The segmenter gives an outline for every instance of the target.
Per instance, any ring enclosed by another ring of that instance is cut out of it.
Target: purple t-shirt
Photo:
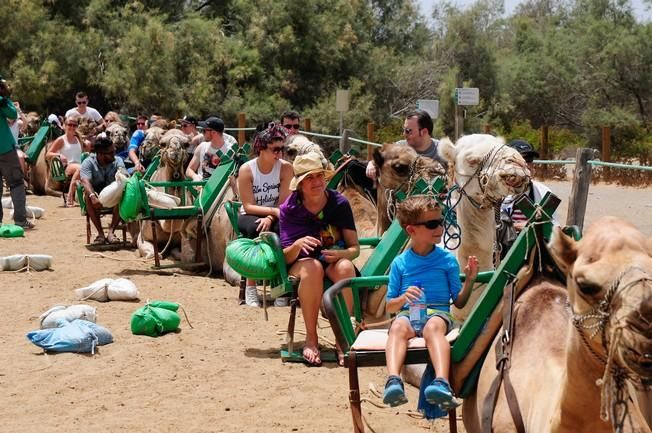
[[[328,236],[337,230],[341,238],[342,229],[356,230],[352,210],[348,201],[343,195],[336,191],[327,189],[328,198],[325,207],[316,215],[307,210],[303,205],[299,195],[295,190],[280,207],[280,241],[283,248],[291,246],[293,242],[305,236],[311,236],[322,240],[322,248],[327,249],[332,248],[332,239]],[[321,248],[317,248],[310,256],[317,257],[321,254]],[[301,252],[298,258],[308,257],[305,253]]]

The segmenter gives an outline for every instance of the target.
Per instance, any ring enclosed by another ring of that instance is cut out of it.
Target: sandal
[[[114,233],[109,233],[107,236],[107,243],[110,244],[118,244],[122,242],[119,238],[116,237]]]
[[[103,235],[99,235],[93,240],[92,245],[104,245],[107,241],[107,240]]]
[[[319,349],[315,348],[306,347],[303,348],[302,356],[304,360],[308,366],[317,367],[321,366],[322,362],[320,358],[320,353]]]

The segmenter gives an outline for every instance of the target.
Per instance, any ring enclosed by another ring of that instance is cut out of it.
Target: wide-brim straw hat
[[[296,157],[293,163],[294,176],[290,183],[289,189],[295,191],[303,179],[309,175],[314,173],[323,172],[325,177],[328,180],[335,173],[331,170],[324,168],[322,164],[321,157],[318,153],[312,152],[307,153]]]

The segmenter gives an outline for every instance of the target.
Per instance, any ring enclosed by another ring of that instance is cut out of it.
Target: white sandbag
[[[82,300],[95,300],[101,302],[105,302],[110,300],[129,301],[139,299],[138,290],[134,283],[126,279],[110,279],[109,278],[99,280],[86,287],[80,288],[75,290],[75,294]]]
[[[139,299],[139,295],[138,290],[135,284],[131,281],[127,279],[121,278],[119,279],[115,279],[107,288],[107,292],[109,300],[122,301],[130,301]]]
[[[124,188],[124,184],[127,178],[122,172],[118,171],[115,176],[116,180],[104,188],[99,194],[98,198],[100,202],[104,207],[109,208],[113,208],[119,204],[123,194]]]
[[[16,271],[24,269],[25,267],[29,265],[30,270],[38,271],[42,271],[50,268],[52,264],[52,256],[47,255],[27,254],[29,255],[21,254],[4,257],[0,257],[0,266],[3,271]]]
[[[13,202],[11,198],[12,197],[2,197],[1,202],[2,204],[2,208],[9,209],[13,209]]]
[[[97,318],[96,309],[90,305],[76,304],[67,307],[63,305],[56,306],[43,313],[40,317],[40,325],[41,329],[54,328],[59,327],[59,321],[63,320],[70,322],[76,319],[83,319],[95,323]]]
[[[153,189],[149,189],[147,192],[147,198],[150,206],[154,208],[163,209],[170,209],[176,207],[180,205],[181,199],[173,195],[160,191]]]
[[[154,257],[154,247],[152,243],[147,241],[144,241],[142,237],[142,230],[137,237],[137,248],[139,256],[144,258],[149,259]]]
[[[3,271],[16,271],[22,269],[26,266],[27,260],[25,256],[26,255],[19,254],[13,255],[5,257],[4,258]]]
[[[35,219],[39,219],[44,215],[45,211],[43,208],[32,206],[26,206],[26,214],[28,218]],[[12,208],[9,213],[9,218],[13,218],[14,211]]]
[[[31,270],[38,271],[42,271],[51,268],[53,258],[49,255],[29,254],[31,255],[27,255],[29,265]]]

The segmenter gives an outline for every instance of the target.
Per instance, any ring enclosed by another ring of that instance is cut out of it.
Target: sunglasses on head
[[[270,147],[269,150],[270,150],[274,153],[281,153],[285,151],[285,146],[280,146],[282,147]]]
[[[287,124],[282,126],[286,129],[294,129],[298,130],[300,129],[300,125],[296,124]]]
[[[442,219],[434,219],[426,221],[414,223],[410,225],[421,225],[425,226],[428,230],[433,230],[441,226],[443,221]]]

